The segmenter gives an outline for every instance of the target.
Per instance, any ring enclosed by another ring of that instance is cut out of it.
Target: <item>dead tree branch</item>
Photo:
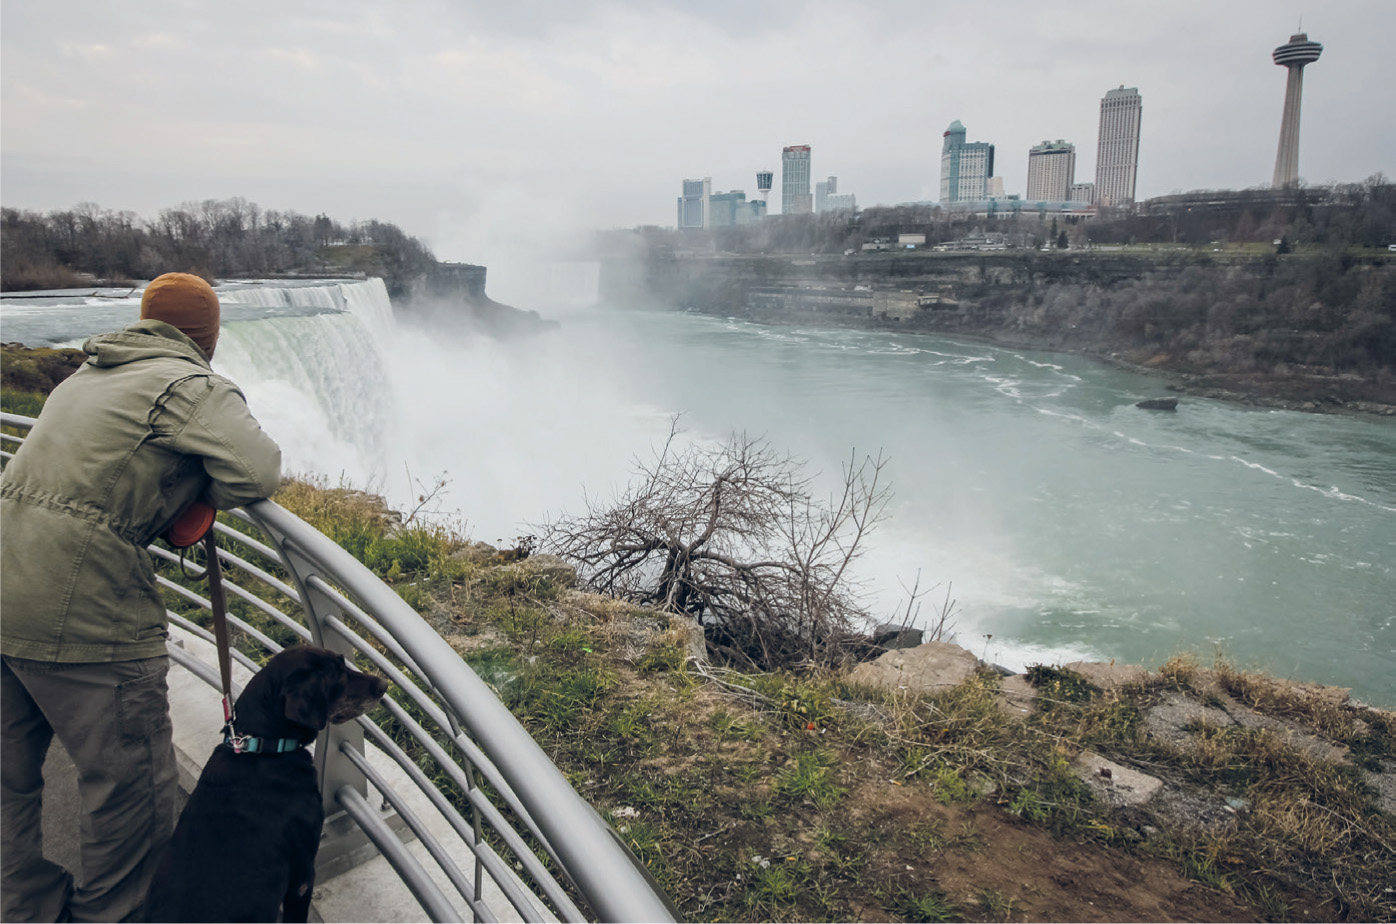
[[[811,662],[824,664],[842,657],[849,641],[858,637],[865,614],[850,569],[882,516],[889,495],[880,478],[885,458],[851,455],[835,494],[825,503],[812,496],[812,480],[795,460],[778,454],[765,440],[735,434],[722,445],[679,444],[677,422],[651,460],[636,460],[635,480],[610,504],[587,498],[587,512],[544,524],[543,548],[576,563],[581,581],[596,591],[693,617],[704,628],[711,654],[764,670]]]

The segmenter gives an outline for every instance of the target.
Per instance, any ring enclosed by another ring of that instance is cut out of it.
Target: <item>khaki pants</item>
[[[177,780],[166,686],[167,656],[107,663],[51,663],[4,657],[0,662],[0,915],[6,921],[119,921],[139,910],[151,877],[173,830]],[[55,733],[76,765],[81,806],[81,874],[78,878],[43,856],[41,827],[42,765]]]

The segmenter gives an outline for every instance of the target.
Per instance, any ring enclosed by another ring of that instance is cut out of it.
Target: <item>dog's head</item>
[[[252,717],[244,714],[244,701],[256,686],[265,687],[265,693],[251,697],[253,710],[277,711],[279,715],[262,717],[267,719],[286,720],[317,732],[331,723],[342,723],[361,715],[373,707],[386,691],[388,681],[350,669],[342,655],[325,649],[302,645],[288,648],[274,656],[254,678],[238,702],[238,720],[240,729]],[[274,708],[269,700],[272,696],[278,703]]]

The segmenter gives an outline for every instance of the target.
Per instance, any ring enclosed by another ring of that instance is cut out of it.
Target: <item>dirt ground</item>
[[[925,869],[936,886],[967,910],[978,906],[985,915],[993,913],[981,896],[989,889],[1012,901],[1003,919],[1018,921],[1120,922],[1125,921],[1255,921],[1255,912],[1221,892],[1183,878],[1172,863],[1160,859],[1134,856],[1122,850],[1057,838],[994,807],[943,806],[925,790],[910,790],[890,784],[875,795],[881,805],[882,823],[912,828],[930,818],[942,818],[941,829],[960,833],[968,824],[979,834],[970,848],[927,852],[905,858],[913,870],[889,868],[885,874],[892,879],[905,879],[909,888],[924,885]]]

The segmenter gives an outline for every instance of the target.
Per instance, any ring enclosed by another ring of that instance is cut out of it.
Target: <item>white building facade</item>
[[[1106,92],[1101,102],[1095,185],[1096,200],[1100,205],[1119,206],[1132,203],[1135,197],[1142,113],[1142,99],[1136,88],[1123,87]]]
[[[811,193],[811,150],[809,145],[785,146],[782,156],[782,199],[781,208],[782,214],[808,214],[813,212],[813,197]]]
[[[1029,150],[1027,185],[1025,199],[1029,201],[1051,200],[1055,201],[1068,200],[1074,182],[1075,160],[1075,147],[1059,139],[1055,142],[1045,141]]]
[[[681,229],[696,229],[709,227],[712,189],[711,176],[700,179],[683,179],[682,184],[682,194],[677,201],[677,227]]]

